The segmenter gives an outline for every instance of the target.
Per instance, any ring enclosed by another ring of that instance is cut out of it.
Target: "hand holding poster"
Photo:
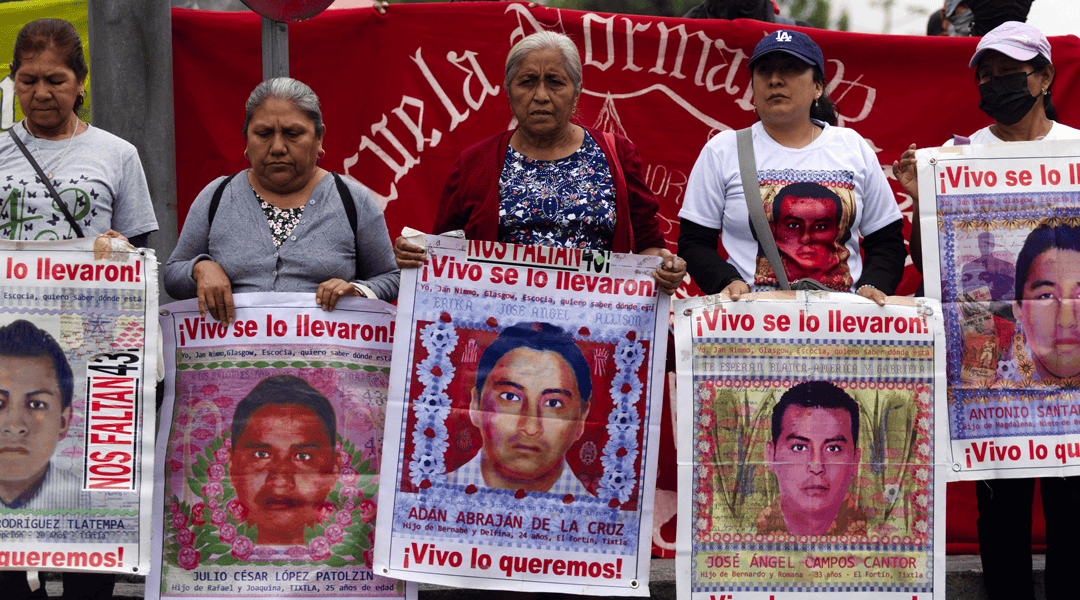
[[[942,299],[949,350],[947,365],[952,477],[963,480],[1080,474],[1080,393],[1080,325],[1076,319],[1080,281],[1080,207],[1076,199],[1080,184],[1080,143],[1060,141],[926,149],[917,152],[925,264],[941,266],[942,277],[926,279],[926,294]]]
[[[415,597],[415,586],[375,576],[371,569],[382,432],[393,333],[392,306],[379,301],[343,298],[332,313],[313,306],[309,294],[236,294],[236,319],[230,326],[200,317],[196,298],[164,306],[161,319],[167,358],[166,397],[158,447],[166,477],[157,481],[155,569],[147,584],[147,596],[167,598]]]
[[[403,271],[389,410],[383,470],[397,478],[381,490],[375,569],[390,576],[463,587],[597,594],[647,595],[657,419],[650,407],[660,406],[662,361],[668,305],[652,277],[660,258],[583,250],[477,242],[428,235],[424,267]]]
[[[157,310],[157,265],[152,250],[135,251],[126,243],[100,238],[48,243],[0,242],[0,271],[5,275],[0,290],[0,385],[5,393],[0,407],[0,532],[0,569],[108,571],[145,574],[149,571],[150,513],[153,466],[152,435],[144,436],[144,426],[153,427],[158,329],[145,318]]]
[[[943,473],[934,465],[936,373],[941,362],[940,312],[935,301],[902,299],[883,307],[850,293],[774,292],[737,302],[721,302],[714,296],[677,302],[675,335],[678,358],[680,481],[680,514],[692,517],[680,522],[677,576],[680,598],[716,598],[716,592],[737,592],[738,598],[778,600],[827,594],[832,599],[928,598],[944,592],[944,513],[935,519],[935,498],[943,498]]]

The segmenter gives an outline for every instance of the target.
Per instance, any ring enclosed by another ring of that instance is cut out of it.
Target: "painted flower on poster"
[[[433,483],[445,482],[445,453],[448,447],[449,436],[445,424],[450,411],[451,402],[445,391],[453,377],[455,370],[449,356],[458,343],[458,335],[449,316],[444,314],[443,319],[426,325],[421,329],[420,338],[423,346],[429,355],[416,366],[417,379],[424,385],[424,392],[412,402],[416,408],[417,422],[411,438],[414,445],[413,457],[409,464],[410,479],[414,486],[426,487]]]

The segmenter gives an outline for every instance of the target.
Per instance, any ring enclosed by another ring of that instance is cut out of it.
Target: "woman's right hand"
[[[198,307],[201,316],[205,318],[208,312],[216,320],[227,325],[232,323],[235,318],[235,312],[231,290],[231,283],[227,275],[219,264],[210,260],[202,260],[195,264],[192,274],[197,286]]]
[[[724,295],[729,296],[731,300],[736,301],[740,299],[743,294],[750,293],[750,288],[743,280],[736,280],[728,284],[720,293],[722,299]]]
[[[892,168],[893,174],[903,187],[908,195],[916,202],[918,201],[918,188],[917,167],[915,155],[916,149],[914,142],[902,155],[900,161],[894,161]]]
[[[411,243],[403,236],[399,236],[395,241],[393,249],[394,249],[395,260],[399,269],[414,268],[419,268],[423,266],[424,260],[424,250],[418,246]]]

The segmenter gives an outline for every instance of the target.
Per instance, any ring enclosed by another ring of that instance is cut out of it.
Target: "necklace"
[[[59,166],[66,157],[72,146],[74,138],[81,123],[81,119],[78,119],[74,128],[68,144],[64,151],[57,160],[48,165],[43,169],[50,180],[53,178],[55,169]],[[24,120],[24,127],[33,137],[38,138],[29,129]]]

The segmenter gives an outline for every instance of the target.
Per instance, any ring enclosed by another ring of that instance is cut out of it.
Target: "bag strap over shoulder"
[[[339,195],[343,203],[347,218],[350,224],[350,231],[355,233],[357,229],[357,223],[358,219],[355,204],[351,193],[342,178],[336,172],[332,172]]]
[[[782,291],[791,289],[780,255],[765,214],[761,197],[752,138],[752,131],[750,127],[740,130],[736,133],[741,179],[743,186],[744,194],[752,224],[758,240],[773,270]]]
[[[61,211],[64,217],[78,238],[85,237],[81,228],[67,207],[62,200],[49,179],[19,137],[14,131],[14,127],[7,131],[17,146],[33,167],[39,178],[45,186],[49,194]]]
[[[215,190],[210,202],[208,209],[208,230],[211,228],[222,196],[226,187],[237,174],[236,172],[227,177],[222,182]]]
[[[355,233],[357,229],[358,217],[353,197],[344,181],[336,172],[332,172],[336,187],[350,225],[350,231]],[[208,229],[211,227],[225,189],[237,173],[233,173],[224,179],[216,188],[210,202],[208,209]],[[360,259],[359,252],[357,247],[357,267],[359,270]]]
[[[340,197],[350,225],[350,230],[353,234],[355,249],[355,277],[359,279],[361,270],[362,262],[358,243],[355,238],[358,225],[358,220],[356,208],[353,197],[347,186],[340,175],[335,172],[330,172],[334,178],[338,193]]]
[[[352,196],[344,182],[335,171],[333,174],[340,198],[342,199],[345,211],[350,224],[351,230],[355,232],[357,227],[357,215],[355,205],[353,201]],[[225,189],[237,173],[233,173],[224,179],[215,190],[210,202],[208,209],[208,227],[212,226],[218,208]]]

